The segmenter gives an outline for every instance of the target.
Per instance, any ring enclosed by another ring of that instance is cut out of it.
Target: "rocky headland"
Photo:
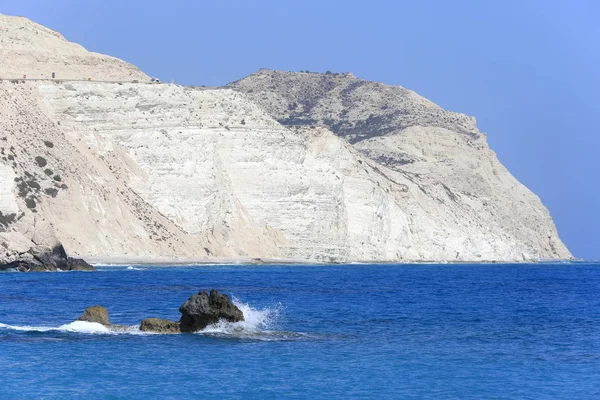
[[[571,258],[542,202],[503,167],[471,117],[447,111],[406,88],[361,80],[351,74],[324,74],[262,70],[222,88],[204,88],[155,83],[135,66],[114,58],[89,52],[53,31],[24,18],[0,16],[0,186],[0,268],[14,268],[25,271],[87,268],[80,259],[212,260],[235,259],[292,260],[299,262],[514,262]]]

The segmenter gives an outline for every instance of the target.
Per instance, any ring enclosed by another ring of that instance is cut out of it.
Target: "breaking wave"
[[[234,297],[231,301],[243,312],[245,320],[238,322],[229,322],[222,320],[217,323],[208,326],[204,329],[194,334],[223,338],[273,341],[284,340],[292,340],[305,337],[302,333],[279,331],[275,329],[280,323],[283,307],[279,304],[275,306],[262,309],[256,309]]]

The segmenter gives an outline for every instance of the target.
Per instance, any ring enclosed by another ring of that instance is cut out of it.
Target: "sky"
[[[600,137],[597,119],[600,115],[600,23],[600,2],[593,0],[502,0],[337,1],[317,0],[222,0],[218,1],[184,0],[0,0],[0,13],[24,16],[60,32],[69,40],[80,43],[89,50],[116,56],[136,65],[149,75],[187,85],[222,85],[248,75],[263,67],[269,69],[351,72],[361,78],[409,88],[447,109],[476,117],[480,131],[487,133],[489,143],[501,161],[516,178],[539,196],[551,212],[561,237],[575,257],[600,260]]]

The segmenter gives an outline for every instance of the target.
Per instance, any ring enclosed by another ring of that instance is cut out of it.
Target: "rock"
[[[0,270],[15,269],[20,272],[31,272],[66,271],[95,271],[96,269],[85,261],[81,259],[73,258],[68,257],[62,245],[58,245],[53,248],[44,246],[34,245],[29,250],[18,255],[12,261],[6,262],[0,262]]]
[[[54,271],[59,269],[62,270],[69,270],[68,262],[68,258],[65,251],[63,246],[59,244],[52,248],[44,246],[34,246],[30,251],[34,258],[42,265],[46,267],[46,270],[50,270]]]
[[[11,268],[16,268],[20,272],[39,272],[56,271],[56,268],[51,266],[45,266],[34,260],[33,261],[25,260],[20,260],[10,264],[15,265]]]
[[[202,291],[190,297],[179,309],[182,315],[180,322],[180,328],[182,332],[194,332],[205,328],[207,325],[215,323],[222,319],[231,322],[244,321],[244,316],[241,310],[233,304],[227,295],[220,293],[213,289],[208,296],[207,291]]]
[[[139,326],[140,331],[166,334],[170,334],[184,332],[194,332],[203,329],[208,325],[217,322],[222,319],[231,322],[244,321],[244,314],[231,301],[227,295],[220,293],[213,289],[208,295],[206,291],[202,291],[190,297],[180,308],[182,316],[179,322],[171,321],[167,319],[153,318],[144,319]],[[97,306],[88,307],[78,319],[80,321],[99,323],[107,327],[112,331],[129,331],[131,327],[120,325],[114,325],[110,323],[107,310],[104,306],[96,305]]]
[[[181,333],[179,322],[174,322],[167,319],[153,318],[147,318],[142,321],[140,327],[140,331],[160,333]]]
[[[132,330],[131,326],[122,325],[118,324],[111,324],[109,320],[107,309],[105,307],[98,305],[90,307],[88,307],[84,312],[77,320],[81,321],[97,323],[101,324],[110,329],[110,331],[117,332],[128,332]]]
[[[82,321],[99,323],[106,326],[110,326],[111,325],[109,321],[107,309],[104,307],[99,305],[95,305],[97,306],[88,307],[84,312],[78,319],[78,321]]]
[[[69,257],[67,261],[68,263],[68,270],[71,271],[96,271],[95,267],[94,267],[82,259],[74,258]]]

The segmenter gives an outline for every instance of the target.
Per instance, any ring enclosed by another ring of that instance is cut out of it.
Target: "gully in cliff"
[[[244,316],[241,310],[237,306],[233,304],[228,296],[213,289],[209,295],[205,290],[193,295],[181,306],[179,310],[182,315],[178,322],[157,318],[147,318],[142,321],[139,329],[146,332],[165,333],[195,332],[203,329],[210,325],[222,320],[230,322],[235,322],[244,321]],[[101,306],[87,307],[83,315],[77,320],[82,321],[99,323],[114,331],[121,331],[126,328],[121,325],[114,325],[109,322],[108,313],[105,307]]]

